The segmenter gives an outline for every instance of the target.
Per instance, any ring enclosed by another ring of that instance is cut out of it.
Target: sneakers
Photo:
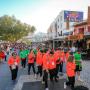
[[[83,81],[81,78],[78,78],[78,81],[84,82]]]
[[[66,82],[64,82],[64,89],[66,89],[67,85],[66,86]]]
[[[42,80],[42,84],[45,84],[44,80],[43,82]]]
[[[44,89],[47,90],[49,90],[49,88]]]

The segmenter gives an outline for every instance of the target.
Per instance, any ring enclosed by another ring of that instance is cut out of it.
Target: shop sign
[[[85,32],[84,35],[90,35],[90,32]]]
[[[68,40],[79,40],[83,39],[83,34],[79,34],[77,35],[72,35],[68,37]]]

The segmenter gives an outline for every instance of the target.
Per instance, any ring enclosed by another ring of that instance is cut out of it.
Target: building
[[[88,15],[87,20],[83,21],[79,23],[75,23],[74,26],[73,38],[76,34],[77,36],[82,35],[83,37],[79,39],[83,39],[81,40],[77,39],[79,40],[77,40],[79,45],[79,47],[83,46],[81,47],[89,49],[90,47],[90,7],[88,7]]]
[[[82,58],[86,59],[90,59],[90,7],[88,7],[88,15],[87,19],[81,22],[78,22],[73,25],[74,30],[72,35],[67,36],[66,38],[66,42],[72,43],[71,44],[76,46],[78,49],[79,50],[82,52]]]
[[[31,34],[23,39],[27,39],[26,40],[31,42],[31,44],[30,44],[32,48],[35,48],[42,44],[47,42],[48,40],[47,33],[38,32],[37,34]]]
[[[61,43],[64,41],[65,37],[73,33],[74,29],[73,25],[74,25],[75,22],[79,22],[83,21],[83,12],[75,11],[71,11],[63,10],[65,11],[61,11],[54,21],[51,23],[50,28],[49,26],[47,33],[48,31],[48,39],[52,41],[50,42],[54,45],[52,45],[53,48],[58,47],[63,44]]]

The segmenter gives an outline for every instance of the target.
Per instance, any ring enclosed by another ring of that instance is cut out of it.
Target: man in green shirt
[[[25,68],[26,64],[27,53],[26,50],[22,49],[20,52],[21,63],[23,68]]]
[[[80,71],[82,71],[82,61],[80,52],[75,52],[74,55],[76,66],[76,72],[78,76],[78,80],[82,81],[80,78]]]

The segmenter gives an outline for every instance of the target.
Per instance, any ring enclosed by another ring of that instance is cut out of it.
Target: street
[[[21,89],[16,89],[16,88],[18,84],[18,88],[22,88],[22,90],[24,90],[24,87],[25,89],[25,90],[29,90],[30,85],[31,86],[33,87],[31,88],[35,90],[36,87],[37,89],[37,90],[39,90],[38,88],[41,88],[38,86],[42,85],[41,83],[40,85],[40,80],[33,79],[33,75],[29,76],[27,74],[27,68],[24,69],[20,68],[18,74],[18,80],[17,78],[18,82],[17,84],[13,84],[11,78],[10,74],[11,75],[9,68],[10,67],[8,67],[6,62],[2,63],[0,63],[0,90],[14,90],[12,89],[16,90],[20,90]],[[83,61],[83,70],[81,74],[81,76],[84,81],[83,85],[84,85],[90,88],[89,84],[90,86],[90,77],[89,79],[90,75],[90,71],[89,68],[90,70],[89,64],[90,66],[90,61]],[[61,82],[58,84],[53,85],[56,87],[53,87],[57,90],[59,90],[55,88],[58,86],[59,88],[63,88],[63,84],[62,84],[60,83],[66,81],[64,79],[64,76],[62,79],[61,78],[59,82]],[[37,82],[39,82],[38,84],[34,84]],[[30,82],[35,82],[33,84]],[[33,85],[34,85],[36,86],[32,86]],[[25,88],[26,87],[27,85],[27,88]],[[41,90],[42,90],[44,89],[40,89]]]

